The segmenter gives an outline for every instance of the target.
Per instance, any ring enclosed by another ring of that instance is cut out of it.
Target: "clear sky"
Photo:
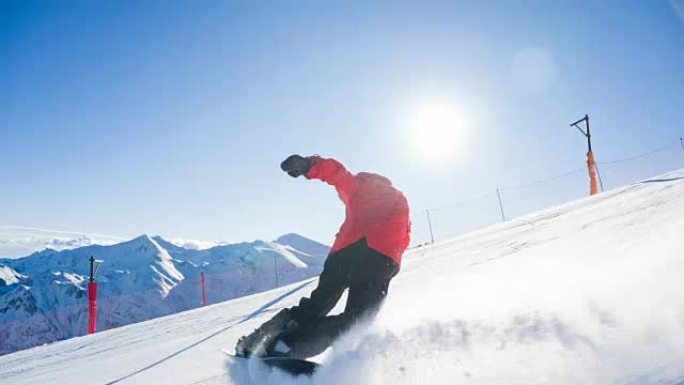
[[[582,167],[587,143],[567,124],[589,113],[598,161],[619,158],[669,144],[684,134],[684,2],[676,1],[450,1],[446,2],[260,1],[0,1],[0,224],[130,236],[147,233],[186,238],[235,240],[270,239],[287,232],[297,232],[329,242],[344,216],[334,190],[321,183],[288,177],[279,170],[280,160],[293,153],[335,156],[353,171],[374,171],[388,176],[409,198],[413,211],[446,204],[503,186],[515,185]],[[450,122],[448,131],[423,128],[436,118]]]

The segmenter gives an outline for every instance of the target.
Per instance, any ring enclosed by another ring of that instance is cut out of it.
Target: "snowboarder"
[[[389,179],[377,174],[363,172],[353,175],[337,161],[316,156],[304,157],[293,154],[281,163],[281,169],[294,178],[304,175],[308,179],[318,179],[334,186],[346,209],[346,218],[339,231],[325,263],[317,286],[308,298],[302,298],[297,306],[284,309],[250,334],[239,339],[235,348],[237,356],[282,357],[303,359],[322,353],[332,342],[361,318],[373,317],[387,294],[389,283],[399,270],[402,255],[409,243],[410,227],[408,204],[403,194],[392,185]],[[336,304],[346,289],[350,289],[343,314],[332,316],[326,315]]]

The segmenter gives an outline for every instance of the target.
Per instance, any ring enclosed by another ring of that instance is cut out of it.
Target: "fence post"
[[[496,191],[499,205],[502,219],[503,222],[507,221],[506,220],[504,209],[502,202],[499,188],[497,188]]]
[[[201,286],[202,302],[202,306],[206,306],[206,298],[205,279],[205,275],[203,270],[201,273]]]
[[[275,286],[276,288],[279,287],[279,278],[278,259],[278,255],[280,255],[276,252],[277,253],[274,253],[274,268],[275,280]]]
[[[431,239],[431,244],[434,244],[434,237],[433,230],[431,222],[431,218],[430,216],[429,209],[426,209],[426,214],[428,222]]]

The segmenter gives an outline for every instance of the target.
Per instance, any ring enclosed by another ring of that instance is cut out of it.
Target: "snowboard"
[[[269,367],[276,368],[296,376],[299,375],[305,375],[312,376],[320,366],[318,363],[302,359],[289,358],[283,357],[263,357],[259,358],[255,358]],[[225,350],[222,350],[223,353],[233,359],[238,360],[247,360],[251,358],[237,356]]]

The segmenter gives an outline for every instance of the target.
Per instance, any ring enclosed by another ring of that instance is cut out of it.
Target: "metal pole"
[[[502,219],[502,221],[506,222],[506,219],[502,202],[499,188],[497,188],[496,191],[499,205]]]
[[[428,209],[426,209],[426,214],[428,222],[430,234],[431,236],[431,244],[434,244],[434,236],[433,231],[430,214]]]
[[[278,263],[277,259],[278,255],[276,252],[274,255],[275,273],[275,286],[276,288],[279,287],[279,278]]]
[[[201,281],[202,299],[202,306],[206,306],[206,298],[205,279],[205,275],[203,271],[201,273]]]
[[[592,149],[591,136],[589,120],[588,114],[585,114],[585,116],[579,120],[571,124],[571,126],[577,128],[587,139],[588,143],[587,164],[589,173],[590,181],[590,195],[594,195],[598,192],[597,179],[597,175],[601,186],[601,190],[603,190],[603,184],[600,176],[598,173]],[[586,132],[578,125],[583,122],[584,122],[586,126]]]
[[[592,152],[591,135],[589,123],[589,119],[588,114],[585,114],[584,121],[585,119],[587,130],[587,136],[586,134],[588,141],[588,148],[589,152]]]
[[[576,128],[587,138],[588,142],[588,151],[592,153],[591,135],[589,123],[589,119],[588,114],[585,114],[585,116],[577,121],[570,124],[571,127],[575,127]],[[583,122],[585,122],[586,126],[586,132],[578,125]]]
[[[90,273],[89,282],[94,282],[94,264],[95,260],[93,256],[91,256],[89,260],[90,262]]]

